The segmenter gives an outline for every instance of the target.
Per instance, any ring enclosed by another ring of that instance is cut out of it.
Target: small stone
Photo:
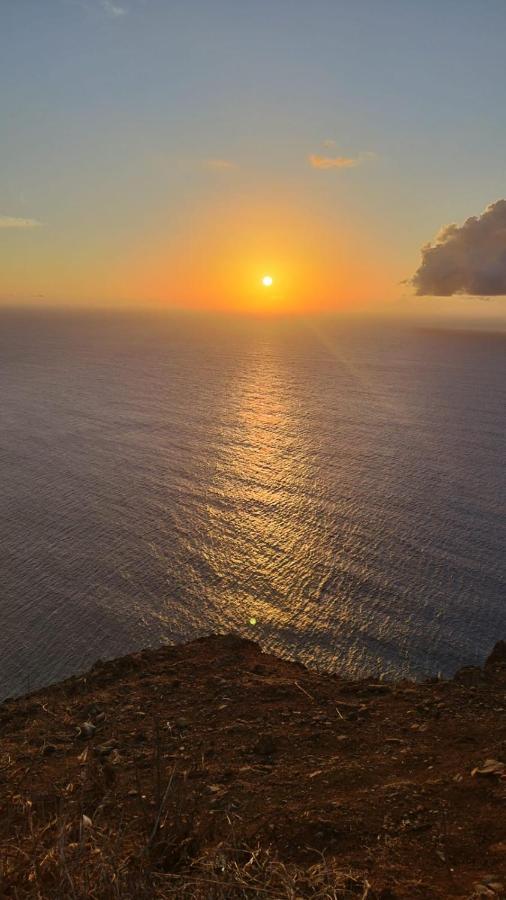
[[[181,729],[185,729],[189,727],[189,723],[188,719],[184,717],[181,717],[177,719],[175,723],[177,727]]]
[[[82,824],[83,828],[91,828],[93,823],[92,822],[92,821],[88,816],[83,814],[82,817]]]
[[[475,883],[474,888],[474,898],[485,898],[489,897],[492,898],[496,896],[495,892],[485,885],[481,883]]]
[[[503,842],[499,842],[492,844],[489,848],[489,852],[500,855],[506,855],[506,841],[501,841]]]
[[[95,750],[99,756],[107,756],[115,750],[117,749],[118,743],[114,738],[105,744],[97,744]]]
[[[91,738],[95,734],[96,728],[94,724],[88,721],[81,726],[80,732],[83,736],[87,738]]]
[[[118,742],[114,739],[102,745],[99,745],[95,748],[97,753],[101,756],[106,756],[112,753],[118,746]]]
[[[500,777],[504,775],[506,771],[506,765],[500,761],[493,759],[486,759],[483,766],[474,768],[471,772],[472,776],[478,775],[485,776],[496,776]]]
[[[457,671],[454,676],[454,681],[467,687],[472,687],[477,686],[484,682],[484,674],[480,668],[472,666],[466,666]]]

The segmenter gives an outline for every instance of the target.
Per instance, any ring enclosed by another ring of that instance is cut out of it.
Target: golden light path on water
[[[300,634],[308,628],[316,635],[319,630],[324,637],[319,657],[320,664],[332,664],[332,647],[328,640],[325,610],[314,601],[325,593],[327,574],[336,564],[336,548],[332,541],[332,529],[323,503],[324,487],[319,478],[315,439],[303,418],[303,407],[288,367],[268,343],[263,345],[245,361],[243,370],[226,399],[231,413],[220,443],[222,452],[216,461],[210,492],[215,501],[207,507],[210,521],[207,561],[212,570],[222,573],[224,579],[214,597],[218,619],[245,633],[249,626],[252,636],[273,649],[282,646],[285,655],[293,637],[299,659],[306,655],[300,648]],[[338,617],[344,622],[349,614],[345,598],[340,598]],[[307,660],[313,656],[313,650],[308,647]],[[331,613],[335,627],[336,608]]]

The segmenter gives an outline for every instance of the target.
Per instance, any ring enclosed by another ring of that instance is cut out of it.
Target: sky
[[[242,312],[328,311],[338,313],[506,318],[506,213],[501,205],[483,213],[506,196],[506,54],[506,4],[501,0],[119,0],[0,0],[0,304],[224,309]],[[272,287],[262,287],[263,275],[272,275]]]

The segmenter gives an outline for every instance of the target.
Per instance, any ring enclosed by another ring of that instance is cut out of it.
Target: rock
[[[486,759],[483,766],[474,768],[471,773],[472,776],[478,775],[485,776],[493,776],[502,777],[506,772],[506,765],[498,760],[492,759]]]
[[[180,729],[184,729],[188,728],[190,723],[188,719],[184,717],[180,717],[175,721],[176,726]]]
[[[96,746],[95,751],[101,756],[106,756],[112,753],[118,746],[118,742],[113,739],[108,742],[101,745]]]
[[[495,875],[487,875],[482,877],[481,881],[474,884],[475,897],[483,898],[488,897],[495,897],[503,895],[504,891],[504,886]]]
[[[500,841],[502,842],[497,842],[493,844],[489,847],[489,852],[499,855],[506,855],[506,841]]]
[[[487,886],[481,883],[474,883],[474,898],[488,898],[492,898],[496,896],[495,892]]]
[[[86,738],[90,738],[94,735],[96,730],[96,726],[91,722],[87,721],[80,727],[79,731],[80,735]]]
[[[92,822],[92,821],[88,816],[83,814],[82,817],[82,827],[85,828],[91,828],[93,823]]]
[[[506,667],[506,641],[500,640],[495,645],[491,653],[485,661],[485,669],[488,670],[498,667]]]
[[[466,666],[457,671],[454,676],[454,681],[467,687],[471,687],[478,686],[484,682],[484,673],[479,667],[471,666]]]

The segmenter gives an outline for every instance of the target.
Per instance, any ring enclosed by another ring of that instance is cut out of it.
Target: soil
[[[213,857],[216,867],[229,854],[269,852],[284,864],[308,870],[323,860],[330,871],[348,872],[348,883],[335,895],[374,898],[441,898],[506,897],[506,644],[500,641],[482,669],[464,668],[451,680],[384,682],[372,678],[356,681],[312,671],[262,652],[255,643],[232,636],[211,636],[184,645],[147,650],[118,660],[96,664],[89,673],[0,705],[0,895],[8,897],[81,897],[67,868],[78,853],[89,868],[107,841],[109,874],[94,882],[87,896],[131,896],[126,887],[113,892],[113,883],[127,885],[130,872],[149,869],[167,875],[190,871],[196,860]],[[159,887],[150,896],[165,896]],[[111,857],[122,862],[114,870]]]

